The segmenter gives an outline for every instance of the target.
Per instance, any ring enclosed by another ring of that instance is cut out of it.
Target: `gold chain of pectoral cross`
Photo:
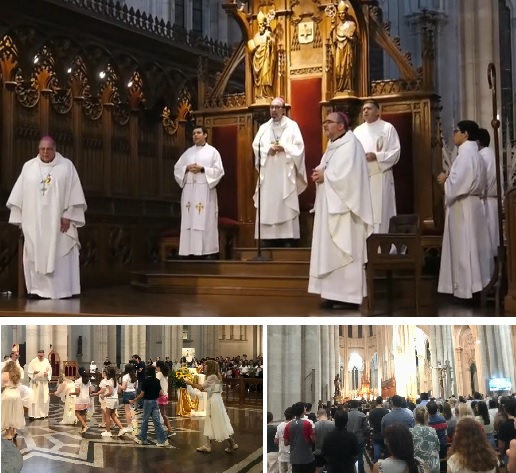
[[[198,210],[199,216],[204,208],[203,204],[200,201],[195,207]]]

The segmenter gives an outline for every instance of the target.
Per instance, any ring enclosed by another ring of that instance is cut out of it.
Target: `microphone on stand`
[[[265,127],[258,140],[258,209],[257,216],[258,234],[257,251],[257,255],[250,261],[270,261],[270,258],[262,255],[261,250],[262,249],[261,242],[261,178],[261,140],[267,130],[269,130],[272,124],[272,120],[268,127]]]

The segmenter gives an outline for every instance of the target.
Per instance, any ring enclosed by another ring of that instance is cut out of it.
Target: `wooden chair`
[[[368,299],[368,309],[372,312],[374,305],[374,276],[377,271],[382,271],[386,273],[387,277],[389,296],[389,308],[392,309],[392,298],[393,294],[392,277],[394,271],[414,270],[414,297],[416,316],[419,311],[419,295],[422,264],[421,235],[418,215],[411,214],[394,216],[389,220],[389,234],[372,234],[367,241],[368,262],[366,268]]]

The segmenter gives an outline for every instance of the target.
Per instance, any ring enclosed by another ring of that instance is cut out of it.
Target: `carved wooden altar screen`
[[[191,109],[197,107],[197,58],[204,54],[206,71],[212,74],[223,67],[223,61],[229,54],[229,48],[213,40],[208,40],[109,0],[91,0],[78,6],[76,0],[4,0],[0,12],[0,228],[0,292],[7,290],[16,291],[17,269],[18,228],[7,224],[8,215],[5,203],[24,162],[36,155],[39,137],[49,134],[57,141],[57,151],[74,161],[84,189],[88,205],[87,224],[80,232],[81,248],[81,281],[84,286],[127,283],[131,270],[159,261],[158,237],[164,227],[178,226],[180,189],[174,181],[173,166],[190,141],[191,131]]]
[[[206,75],[200,77],[202,83],[210,84],[200,92],[197,120],[210,128],[213,144],[221,148],[226,169],[234,165],[233,173],[221,194],[238,198],[228,203],[225,196],[221,204],[240,224],[240,245],[252,245],[255,212],[252,199],[256,184],[251,144],[259,125],[269,119],[269,104],[273,97],[282,96],[286,99],[289,116],[298,122],[305,140],[307,170],[312,169],[319,163],[325,143],[321,124],[323,117],[332,110],[342,110],[348,112],[354,127],[361,122],[361,107],[365,98],[373,97],[382,105],[382,117],[396,126],[402,143],[401,159],[394,169],[398,208],[400,213],[418,213],[427,232],[440,232],[443,220],[442,192],[433,177],[441,170],[441,149],[437,131],[439,103],[434,91],[433,34],[434,24],[431,17],[424,15],[420,18],[423,41],[422,68],[412,66],[410,55],[401,51],[398,39],[391,37],[387,26],[381,23],[378,9],[368,1],[353,0],[336,2],[321,0],[256,0],[245,3],[229,0],[222,8],[239,23],[243,39],[222,71],[211,84]],[[399,79],[370,81],[370,51],[373,43],[385,51],[399,68]],[[302,244],[308,244],[312,235],[307,212],[314,203],[315,187],[311,184],[300,197]],[[245,94],[225,95],[225,87],[232,74],[241,63],[245,64],[246,78]]]

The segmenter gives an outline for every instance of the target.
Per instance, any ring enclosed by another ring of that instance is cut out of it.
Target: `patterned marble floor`
[[[19,433],[15,443],[23,456],[24,464],[22,473],[86,473],[102,471],[106,473],[116,472],[133,473],[195,472],[204,473],[257,473],[262,471],[262,410],[249,408],[228,407],[228,414],[235,432],[235,439],[239,446],[238,450],[230,455],[224,452],[225,444],[214,444],[212,454],[199,453],[194,450],[204,441],[203,432],[204,419],[177,417],[171,414],[175,411],[175,406],[172,402],[166,410],[176,435],[169,439],[170,448],[161,448],[154,445],[136,445],[131,435],[102,437],[101,432],[105,430],[100,427],[101,413],[99,405],[89,423],[90,429],[84,434],[80,434],[78,425],[59,425],[63,412],[63,404],[53,401],[51,405],[48,419],[28,421],[26,428]],[[155,444],[156,440],[152,420],[149,424],[149,440]],[[118,413],[124,427],[125,419],[123,408],[119,408]],[[115,427],[113,435],[119,431]],[[141,410],[137,417],[141,419]]]

